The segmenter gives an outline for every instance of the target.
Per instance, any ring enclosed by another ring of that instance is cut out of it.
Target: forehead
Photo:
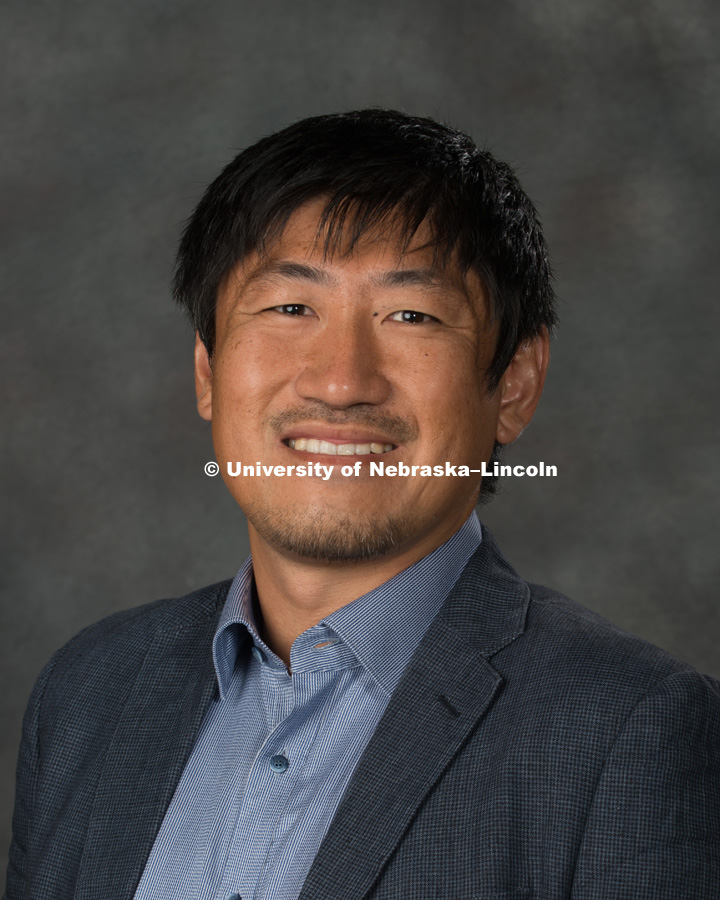
[[[358,233],[357,223],[345,221],[342,228],[335,228],[330,234],[324,222],[326,199],[320,198],[302,206],[290,216],[281,231],[261,248],[239,261],[221,286],[221,294],[230,281],[234,282],[235,291],[288,279],[296,279],[331,287],[341,276],[360,278],[371,286],[383,288],[413,288],[424,291],[452,293],[465,300],[478,312],[487,310],[487,292],[480,276],[475,271],[463,272],[454,257],[444,261],[439,253],[429,224],[423,223],[408,240],[401,225],[389,217]]]

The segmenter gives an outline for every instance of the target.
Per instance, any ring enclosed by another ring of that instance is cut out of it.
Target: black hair
[[[188,223],[179,246],[173,290],[175,299],[186,309],[210,356],[214,350],[216,297],[221,281],[236,263],[276,238],[292,214],[302,205],[324,195],[327,199],[323,217],[326,251],[342,245],[349,253],[363,234],[391,219],[406,246],[423,221],[430,225],[437,258],[444,263],[454,256],[463,272],[473,269],[480,275],[490,296],[492,312],[499,325],[496,351],[487,376],[488,390],[494,389],[520,344],[538,333],[543,326],[552,330],[556,322],[552,281],[547,249],[535,208],[510,167],[476,146],[468,135],[431,119],[414,117],[394,110],[369,109],[305,119],[261,140],[236,156],[209,186]]]
[[[400,230],[392,233],[407,247],[421,224],[428,223],[438,264],[453,260],[465,274],[471,269],[481,276],[490,297],[492,315],[499,325],[495,354],[485,378],[488,391],[494,390],[520,344],[556,324],[552,277],[546,245],[537,213],[510,166],[476,147],[469,135],[431,119],[415,117],[394,110],[368,109],[304,119],[255,143],[236,156],[206,190],[187,225],[179,245],[173,291],[212,357],[215,339],[215,308],[218,290],[225,276],[240,260],[272,243],[295,211],[309,201],[327,198],[318,234],[324,234],[325,252],[351,252],[363,234],[385,224]],[[482,484],[482,498],[494,492],[493,479],[485,477]]]

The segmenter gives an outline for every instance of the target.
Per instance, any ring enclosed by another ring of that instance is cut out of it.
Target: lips
[[[369,455],[386,453],[395,449],[395,445],[391,443],[368,442],[358,443],[335,443],[325,440],[305,437],[285,440],[286,446],[296,450],[316,454],[343,456]]]

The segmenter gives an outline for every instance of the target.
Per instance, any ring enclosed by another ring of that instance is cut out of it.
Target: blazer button
[[[289,768],[289,762],[285,756],[281,755],[274,755],[270,760],[270,766],[273,771],[277,773],[283,773]]]

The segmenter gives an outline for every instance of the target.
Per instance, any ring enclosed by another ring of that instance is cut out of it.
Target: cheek
[[[260,450],[259,437],[259,424],[262,420],[263,405],[257,391],[258,384],[252,384],[252,379],[244,368],[232,366],[217,373],[213,393],[212,426],[212,435],[218,461],[244,459],[250,449],[254,451]]]
[[[477,461],[488,457],[495,440],[499,407],[498,396],[487,394],[480,376],[475,368],[474,359],[466,366],[461,365],[437,367],[422,380],[415,381],[415,404],[422,430],[425,434],[424,446],[431,448],[433,456],[451,460]]]
[[[476,421],[490,415],[494,403],[485,390],[481,374],[477,368],[474,356],[447,352],[440,357],[428,357],[421,366],[409,367],[404,371],[411,373],[405,386],[414,393],[416,401],[428,416],[452,423],[456,430],[462,421]]]
[[[259,339],[253,335],[248,335],[224,348],[218,359],[214,376],[214,411],[232,414],[233,408],[250,411],[267,403],[288,379],[288,373],[292,368],[291,354],[275,342]]]

